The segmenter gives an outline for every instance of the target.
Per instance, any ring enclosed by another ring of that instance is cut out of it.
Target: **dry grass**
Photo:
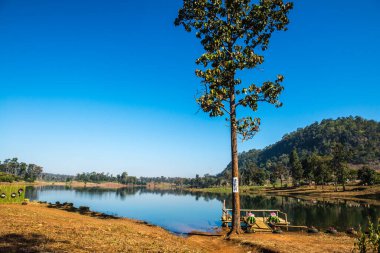
[[[36,204],[30,204],[26,206],[16,205],[6,205],[0,206],[1,213],[0,220],[0,252],[18,251],[27,249],[33,252],[39,252],[43,251],[52,252],[200,252],[202,248],[195,248],[188,244],[185,239],[173,235],[158,227],[150,227],[137,222],[126,219],[98,219],[74,213],[53,209],[49,209],[42,205]]]
[[[174,235],[159,227],[148,225],[142,222],[128,219],[103,219],[47,207],[42,204],[32,203],[24,206],[17,204],[0,205],[0,252],[223,252],[227,253],[256,252],[350,252],[353,246],[353,238],[343,235],[334,236],[325,234],[311,235],[300,233],[270,234],[245,234],[228,241],[220,237],[194,236],[185,238]]]
[[[260,249],[265,252],[274,252],[285,253],[289,252],[294,253],[302,253],[309,252],[318,253],[333,252],[340,253],[352,252],[354,245],[354,238],[348,236],[344,234],[333,235],[320,233],[316,234],[298,233],[293,232],[291,233],[277,234],[267,233],[245,234],[234,240],[238,243],[253,246],[257,249]]]
[[[148,225],[142,222],[126,219],[100,219],[76,213],[46,207],[46,205],[34,203],[25,206],[13,204],[0,205],[0,252],[247,252],[247,247],[232,245],[220,238],[209,238],[209,244],[203,245],[203,241],[192,240],[174,235],[159,227]]]

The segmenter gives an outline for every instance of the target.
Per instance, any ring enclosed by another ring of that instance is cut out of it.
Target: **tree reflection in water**
[[[243,195],[241,198],[241,207],[255,209],[279,209],[288,214],[288,219],[292,225],[298,225],[315,226],[321,228],[326,228],[332,226],[342,231],[350,227],[356,227],[360,224],[365,228],[369,217],[374,221],[378,220],[380,213],[380,207],[376,206],[366,205],[351,201],[333,201],[329,200],[321,201],[310,201],[298,199],[293,197],[260,195],[251,196]],[[32,200],[39,200],[39,195],[45,192],[51,192],[57,195],[66,191],[75,191],[75,198],[95,199],[104,198],[114,198],[125,202],[129,197],[133,197],[149,195],[154,196],[149,198],[161,198],[164,196],[179,196],[187,197],[188,201],[195,202],[191,205],[196,205],[196,202],[204,202],[215,201],[220,202],[220,207],[214,206],[212,208],[220,209],[216,213],[221,213],[222,204],[225,199],[227,208],[231,208],[232,198],[230,194],[191,192],[181,189],[151,189],[143,187],[130,187],[115,189],[93,188],[70,188],[63,186],[45,186],[41,187],[27,187],[26,192],[26,197]],[[209,217],[217,221],[220,219],[220,217]],[[75,203],[75,199],[70,201]],[[117,209],[112,212],[117,213]],[[172,207],[175,208],[175,202]]]

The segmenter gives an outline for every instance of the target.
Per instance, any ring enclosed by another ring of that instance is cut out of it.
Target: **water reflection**
[[[194,230],[210,231],[216,226],[221,226],[220,221],[222,202],[226,199],[227,207],[231,207],[232,198],[230,194],[190,192],[179,189],[162,190],[143,188],[104,189],[100,188],[70,188],[63,186],[46,186],[42,187],[27,187],[26,192],[26,197],[32,200],[72,202],[77,206],[82,205],[88,206],[93,210],[126,217],[144,220],[163,227],[173,232],[184,233]],[[327,200],[321,201],[308,201],[290,197],[258,195],[254,196],[241,196],[241,207],[257,209],[280,209],[288,214],[288,219],[292,225],[304,225],[325,228],[333,226],[342,231],[349,227],[366,226],[368,217],[375,221],[379,218],[380,207],[367,205],[350,201],[340,201],[336,203]]]

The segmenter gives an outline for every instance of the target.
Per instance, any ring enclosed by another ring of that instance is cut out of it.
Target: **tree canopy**
[[[285,3],[281,0],[262,0],[255,4],[250,0],[202,0],[198,1],[184,0],[174,25],[183,25],[188,33],[195,29],[196,36],[201,42],[205,51],[195,62],[202,68],[196,70],[196,75],[202,79],[203,88],[197,101],[201,108],[212,117],[234,114],[236,108],[240,106],[247,107],[253,111],[257,111],[259,102],[268,102],[278,107],[283,104],[279,101],[279,96],[283,88],[281,84],[284,78],[280,73],[275,81],[267,81],[260,85],[250,82],[240,88],[242,81],[236,74],[240,70],[256,68],[264,62],[263,52],[268,49],[270,38],[274,31],[285,31],[289,20],[287,16],[293,5],[292,3]],[[250,139],[259,130],[260,118],[247,116],[236,120],[235,124],[238,132],[244,140]]]
[[[2,164],[0,161],[0,172],[4,172],[3,173],[8,175],[8,176],[3,175],[2,177],[4,181],[9,181],[9,178],[12,178],[12,182],[14,180],[23,180],[32,182],[41,177],[42,171],[43,173],[43,169],[42,167],[35,164],[28,164],[24,162],[19,162],[18,158],[13,158],[11,159],[5,159]],[[13,175],[13,177],[9,176],[9,175]],[[7,178],[7,180],[6,180],[3,178]]]

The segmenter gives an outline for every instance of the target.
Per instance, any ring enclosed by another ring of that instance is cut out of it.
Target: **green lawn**
[[[24,201],[25,197],[25,185],[0,185],[0,204],[9,203],[20,203]]]

